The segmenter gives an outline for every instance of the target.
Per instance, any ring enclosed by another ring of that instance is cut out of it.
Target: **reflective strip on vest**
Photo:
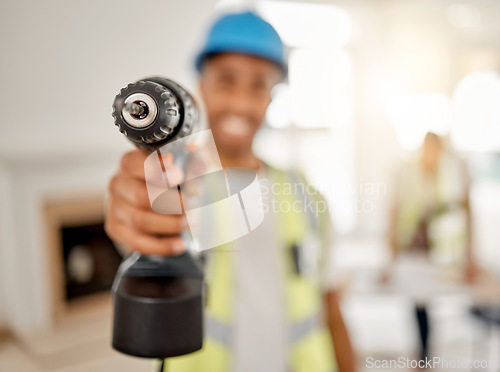
[[[232,347],[233,341],[233,328],[234,328],[232,324],[226,324],[210,316],[205,316],[205,332],[206,336],[211,338],[215,341],[228,348]]]
[[[210,316],[205,316],[205,333],[206,337],[209,337],[220,344],[228,348],[232,346],[233,340],[234,328],[232,324],[226,324]],[[318,312],[309,317],[297,322],[290,324],[288,332],[289,342],[294,343],[298,342],[309,335],[309,333],[322,326],[321,318],[323,313]]]
[[[290,324],[289,331],[289,341],[292,343],[296,343],[305,338],[312,332],[318,328],[322,326],[321,317],[322,314],[318,312],[312,315],[311,317],[303,319],[302,321]]]

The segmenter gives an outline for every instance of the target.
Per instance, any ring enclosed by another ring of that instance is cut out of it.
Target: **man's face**
[[[211,57],[205,64],[201,78],[200,87],[203,100],[205,104],[210,128],[213,134],[216,143],[220,151],[237,156],[250,152],[253,139],[258,129],[264,120],[267,108],[271,100],[270,93],[272,88],[279,80],[281,72],[277,66],[271,62],[260,58],[239,54],[225,53]]]
[[[423,157],[424,165],[430,169],[435,169],[440,159],[443,150],[442,145],[440,138],[434,134],[427,134],[424,141],[423,146]]]

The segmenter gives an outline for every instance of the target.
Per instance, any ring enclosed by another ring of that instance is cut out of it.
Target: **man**
[[[267,208],[263,224],[249,234],[235,242],[232,249],[222,246],[207,251],[206,278],[208,285],[208,302],[206,310],[206,335],[202,350],[188,355],[169,359],[165,371],[297,371],[332,371],[336,364],[341,372],[354,371],[354,356],[345,326],[340,312],[336,292],[318,279],[319,275],[302,272],[299,256],[306,255],[309,250],[329,250],[330,223],[327,213],[306,214],[305,210]],[[272,168],[256,157],[252,150],[254,136],[264,120],[272,87],[285,77],[284,47],[276,31],[266,22],[252,12],[224,15],[212,26],[203,49],[196,60],[196,66],[200,74],[200,92],[205,105],[209,126],[212,131],[223,167],[246,167],[258,171],[260,182],[269,181],[275,194],[270,197],[282,203],[294,203],[305,195],[286,195],[278,190],[285,184],[301,182],[299,176]],[[183,216],[156,214],[149,206],[143,168],[146,155],[138,151],[133,151],[123,156],[120,169],[109,184],[110,196],[107,208],[106,231],[115,242],[129,250],[144,254],[179,255],[185,248],[179,234],[188,227]],[[310,237],[315,237],[316,244],[306,244]]]
[[[393,280],[403,293],[415,302],[415,315],[419,327],[420,345],[420,360],[424,360],[430,356],[428,342],[431,330],[427,304],[433,297],[462,289],[453,286],[443,279],[441,273],[451,269],[463,270],[464,281],[472,284],[480,272],[475,260],[472,242],[472,224],[469,197],[469,177],[464,162],[447,149],[441,137],[429,131],[425,137],[421,150],[417,157],[406,163],[397,171],[394,197],[390,222],[389,241],[395,273]],[[391,269],[387,268],[383,274],[383,281],[388,282]]]

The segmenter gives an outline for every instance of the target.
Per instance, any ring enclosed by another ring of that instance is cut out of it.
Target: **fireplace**
[[[49,252],[49,262],[52,296],[53,325],[62,319],[86,311],[99,310],[110,305],[110,290],[115,273],[121,261],[121,257],[116,251],[113,244],[104,231],[103,196],[95,196],[82,198],[66,198],[62,200],[53,200],[46,203],[45,209],[46,233],[48,240],[47,245]]]

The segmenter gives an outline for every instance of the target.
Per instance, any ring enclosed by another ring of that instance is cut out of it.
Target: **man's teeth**
[[[222,125],[224,131],[229,134],[234,135],[241,136],[248,135],[250,132],[250,124],[246,121],[248,120],[237,118],[230,118],[232,119],[225,120]]]

